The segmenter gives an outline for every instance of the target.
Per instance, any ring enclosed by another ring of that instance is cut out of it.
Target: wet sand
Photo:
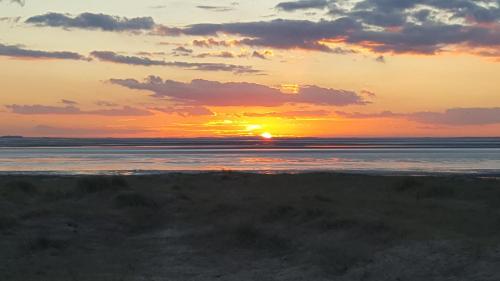
[[[392,280],[500,280],[500,181],[496,179],[483,179],[470,176],[425,176],[421,177],[353,175],[328,173],[263,175],[225,172],[221,173],[151,175],[147,176],[0,176],[0,280],[90,280],[117,280]]]

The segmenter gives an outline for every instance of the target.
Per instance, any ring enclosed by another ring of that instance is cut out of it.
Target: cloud
[[[325,0],[299,0],[279,3],[276,7],[281,10],[286,11],[293,11],[311,9],[323,9],[328,8],[331,15],[344,16],[348,16],[356,18],[367,24],[371,24],[379,26],[390,26],[401,25],[413,18],[423,21],[431,19],[435,14],[439,14],[441,19],[461,19],[478,22],[492,22],[500,20],[500,3],[496,0],[455,0],[443,1],[437,0],[385,1],[375,0],[347,1]]]
[[[380,118],[403,118],[420,123],[440,125],[458,126],[483,125],[500,124],[500,108],[453,108],[442,112],[431,112],[429,111],[425,112],[403,113],[394,113],[390,111],[386,111],[378,113],[350,113],[339,111],[335,112],[337,115],[348,118],[357,119]]]
[[[449,109],[444,112],[419,112],[409,115],[408,118],[415,121],[423,123],[449,125],[457,126],[468,125],[481,125],[496,124],[500,123],[500,108],[452,108],[454,109]]]
[[[149,58],[145,57],[129,56],[120,55],[114,52],[108,51],[92,51],[91,56],[102,61],[117,63],[124,64],[134,65],[147,66],[164,66],[168,64],[165,61],[161,60],[153,60]]]
[[[85,137],[95,136],[123,135],[147,133],[155,132],[147,129],[121,128],[109,128],[105,127],[91,128],[60,127],[45,125],[38,125],[30,129],[32,132],[38,135],[43,136],[80,136],[78,137],[87,136]]]
[[[11,23],[11,24],[18,23],[21,19],[22,18],[18,16],[16,17],[0,17],[0,22],[4,22]]]
[[[153,114],[149,111],[142,109],[126,106],[120,108],[92,110],[84,111],[74,105],[60,106],[34,105],[21,105],[14,104],[10,105],[6,105],[6,108],[9,109],[12,113],[24,115],[88,115],[111,116],[148,116]]]
[[[66,106],[62,107],[58,106],[33,105],[21,105],[13,104],[11,105],[6,105],[7,108],[11,110],[11,112],[18,114],[29,115],[36,115],[55,114],[60,115],[81,114],[81,110],[79,108],[72,106]]]
[[[0,56],[3,56],[15,58],[20,58],[43,59],[57,59],[80,60],[86,60],[87,58],[77,53],[72,52],[60,51],[50,52],[52,51],[46,51],[34,50],[26,49],[18,45],[5,45],[0,43]]]
[[[202,5],[198,5],[197,8],[211,11],[218,12],[225,12],[234,10],[234,7],[220,6],[216,6]]]
[[[304,118],[325,117],[330,115],[330,112],[325,110],[296,110],[294,111],[274,112],[256,113],[248,112],[243,114],[244,116],[258,118],[263,117],[282,118],[289,119]]]
[[[193,50],[182,46],[180,46],[173,49],[172,54],[175,56],[188,56],[192,54],[193,52]]]
[[[176,30],[177,35],[182,34],[192,36],[217,36],[221,34],[231,35],[240,37],[235,44],[280,49],[300,49],[336,53],[350,53],[336,49],[339,43],[363,48],[376,53],[390,53],[394,54],[407,53],[414,53],[431,55],[461,47],[476,55],[481,53],[473,51],[479,48],[488,48],[494,51],[500,47],[500,2],[491,0],[480,1],[464,0],[445,1],[431,0],[397,1],[364,0],[355,2],[349,1],[326,1],[302,0],[279,3],[277,7],[281,10],[295,10],[315,8],[328,8],[331,18],[318,21],[277,19],[268,21],[193,24]],[[211,38],[211,42],[201,41],[197,43],[201,46],[216,46],[217,40]]]
[[[23,0],[10,0],[11,3],[16,3],[22,6],[26,5],[25,4],[25,1]],[[5,0],[0,0],[0,2],[2,2]]]
[[[255,74],[262,73],[262,71],[255,69],[251,66],[246,66],[229,64],[219,63],[199,63],[181,62],[175,61],[177,62],[168,62],[166,65],[176,67],[193,70],[206,71],[215,71],[232,72],[236,74]]]
[[[120,108],[106,109],[93,110],[87,111],[82,111],[82,114],[92,115],[111,116],[149,116],[154,114],[150,112],[150,111],[138,108],[127,106],[125,106]]]
[[[33,24],[37,26],[43,26],[56,27],[69,28],[98,30],[109,31],[130,31],[153,30],[156,25],[154,21],[151,17],[142,17],[130,18],[106,15],[105,14],[83,13],[73,17],[65,14],[57,13],[49,13],[42,15],[34,16],[27,19],[25,23]]]
[[[154,60],[146,57],[128,56],[121,55],[110,51],[93,51],[91,56],[102,61],[131,65],[146,66],[163,66],[183,68],[188,70],[211,71],[219,71],[232,72],[236,74],[250,74],[259,73],[262,71],[257,70],[250,66],[246,66],[220,63],[201,63],[183,62],[177,61],[169,62],[161,60]]]
[[[152,92],[154,97],[161,98],[169,98],[176,101],[208,106],[277,106],[289,103],[296,103],[337,106],[343,106],[356,104],[360,105],[368,103],[363,97],[351,91],[323,88],[316,86],[301,86],[297,94],[286,94],[277,89],[262,85],[253,83],[241,82],[230,82],[226,83],[197,79],[187,83],[180,82],[169,80],[164,80],[155,76],[151,76],[141,82],[134,79],[111,79],[110,82],[130,89],[141,90]]]
[[[199,58],[215,57],[218,58],[232,58],[236,57],[233,53],[226,51],[220,51],[222,52],[210,53],[202,53],[194,56],[194,57]]]
[[[357,27],[357,23],[343,19],[330,22],[322,21],[317,23],[303,20],[283,20],[279,19],[268,22],[227,23],[223,24],[197,24],[189,26],[181,30],[182,34],[196,36],[214,36],[223,33],[237,35],[247,37],[237,41],[238,44],[253,46],[262,46],[280,49],[304,49],[328,52],[333,51],[328,46],[318,41],[334,36],[342,35],[347,30]]]
[[[192,44],[197,47],[203,47],[207,48],[216,47],[229,47],[234,45],[237,44],[237,41],[233,40],[234,41],[221,40],[217,40],[213,38],[211,38],[207,39],[193,40]]]
[[[61,102],[63,104],[71,106],[78,105],[78,102],[70,100],[64,99],[62,99]]]
[[[382,55],[378,56],[376,59],[375,57],[375,61],[381,63],[385,63],[386,61],[384,56]]]
[[[170,107],[154,107],[149,109],[153,110],[158,111],[169,114],[177,114],[184,117],[197,116],[213,116],[216,114],[207,108],[202,106],[172,106]]]
[[[264,51],[259,51],[255,50],[252,54],[252,57],[266,60],[268,57],[273,55],[273,52],[268,50]]]
[[[336,111],[335,114],[339,115],[339,116],[351,119],[361,119],[382,118],[391,118],[404,117],[407,115],[403,114],[394,113],[390,111],[385,111],[377,113],[362,113],[356,112],[352,113],[340,111]]]

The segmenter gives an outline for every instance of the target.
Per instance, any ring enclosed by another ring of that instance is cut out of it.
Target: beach
[[[263,174],[231,172],[209,172],[205,173],[166,173],[154,175],[110,176],[0,175],[0,280],[66,280],[97,281],[104,280],[287,280],[500,280],[500,179],[493,177],[484,178],[472,175],[392,176],[329,173]]]

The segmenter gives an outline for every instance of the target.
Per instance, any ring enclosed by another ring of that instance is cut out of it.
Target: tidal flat
[[[472,176],[389,176],[323,173],[283,174],[261,174],[226,172],[119,176],[38,176],[20,175],[0,176],[0,280],[17,281],[102,281],[205,280],[422,280],[500,280],[500,180],[496,178],[483,178]]]

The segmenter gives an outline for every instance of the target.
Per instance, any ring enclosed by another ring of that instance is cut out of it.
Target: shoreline
[[[403,171],[389,170],[385,171],[377,170],[98,170],[94,171],[0,171],[0,176],[31,176],[29,177],[44,176],[79,177],[86,176],[156,176],[182,174],[190,175],[203,174],[220,174],[229,173],[233,174],[266,175],[296,175],[319,174],[344,175],[374,176],[387,177],[396,177],[400,176],[417,177],[445,177],[500,178],[500,171],[497,170],[489,171],[482,170],[478,171],[471,170],[465,171],[409,171]]]

